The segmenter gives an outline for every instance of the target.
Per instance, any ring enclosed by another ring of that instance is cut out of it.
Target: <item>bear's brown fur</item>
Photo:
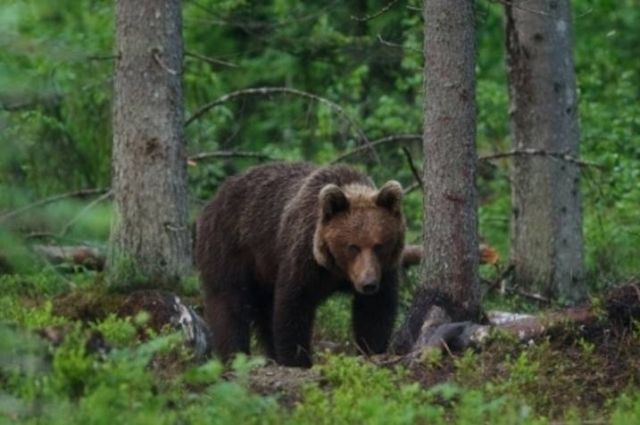
[[[212,330],[214,351],[225,360],[237,352],[249,353],[251,324],[255,327],[268,355],[283,365],[307,367],[311,365],[310,345],[315,311],[321,302],[337,291],[353,292],[353,328],[358,348],[367,353],[379,353],[386,350],[396,315],[398,271],[404,242],[405,224],[401,208],[402,189],[398,182],[388,182],[379,191],[365,174],[344,166],[320,168],[310,164],[275,163],[254,168],[243,174],[228,179],[205,209],[198,223],[195,251],[205,297],[205,316]]]

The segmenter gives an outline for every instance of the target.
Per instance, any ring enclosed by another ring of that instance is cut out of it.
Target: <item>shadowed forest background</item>
[[[320,367],[305,372],[264,367],[259,359],[240,357],[228,373],[216,361],[198,362],[171,329],[154,329],[147,313],[117,314],[112,306],[123,301],[107,291],[100,265],[53,261],[41,247],[82,246],[104,255],[111,227],[111,181],[114,8],[112,1],[32,1],[5,1],[0,6],[0,388],[0,423],[113,423],[116,411],[126,423],[262,423],[266,422],[389,423],[540,423],[588,420],[626,424],[640,421],[639,364],[640,329],[635,322],[623,329],[590,327],[586,332],[568,328],[527,347],[499,335],[481,352],[429,354],[406,368],[392,358],[373,361],[358,359],[350,339],[348,300],[333,299],[320,311],[315,337]],[[415,176],[422,163],[423,87],[423,5],[416,1],[298,1],[184,0],[183,7],[185,134],[187,152],[190,224],[223,181],[250,166],[272,160],[309,161],[322,165],[345,161],[367,171],[378,184],[394,178],[409,189],[403,202],[408,224],[407,243],[422,243],[422,195]],[[575,69],[579,102],[581,180],[586,283],[592,306],[604,305],[606,291],[621,284],[638,285],[640,233],[640,63],[640,9],[637,1],[572,0]],[[536,300],[515,292],[504,294],[498,289],[509,260],[511,204],[510,171],[512,157],[499,155],[512,149],[509,127],[509,101],[505,62],[504,2],[476,1],[476,74],[479,234],[500,255],[497,264],[481,267],[485,308],[529,312],[562,305],[565,300]],[[198,308],[200,303],[198,278],[194,274],[173,291]],[[405,271],[401,306],[406,312],[419,281],[416,270]],[[363,147],[373,143],[377,156]]]

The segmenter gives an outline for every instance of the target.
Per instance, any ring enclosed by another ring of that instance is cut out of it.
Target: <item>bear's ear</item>
[[[341,188],[334,184],[328,184],[322,188],[319,194],[319,199],[322,216],[323,221],[327,221],[339,213],[349,209],[349,202],[346,195]]]
[[[380,189],[376,197],[375,201],[378,206],[385,208],[395,213],[400,213],[401,209],[401,203],[403,195],[403,190],[401,185],[399,182],[392,180],[384,184]]]

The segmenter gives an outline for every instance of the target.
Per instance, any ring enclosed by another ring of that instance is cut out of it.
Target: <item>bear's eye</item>
[[[359,246],[352,244],[351,244],[347,247],[349,252],[354,255],[359,253],[361,249],[360,248]]]
[[[384,249],[384,245],[380,244],[375,244],[373,248],[374,251],[376,255],[380,255],[383,253]]]

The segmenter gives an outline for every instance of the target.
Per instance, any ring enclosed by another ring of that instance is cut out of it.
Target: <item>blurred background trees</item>
[[[183,7],[185,57],[184,88],[187,119],[202,106],[229,93],[255,87],[282,87],[312,93],[316,98],[284,91],[236,96],[220,102],[186,127],[185,136],[191,165],[188,169],[191,215],[196,214],[201,204],[226,177],[264,158],[311,161],[327,164],[344,153],[392,135],[420,135],[422,127],[422,3],[417,1],[298,2],[290,0],[271,0],[259,4],[240,0],[184,0]],[[91,214],[82,213],[90,199],[51,204],[5,220],[2,215],[46,196],[89,188],[109,188],[110,178],[114,8],[111,0],[73,1],[3,1],[0,11],[0,245],[13,268],[21,268],[20,242],[26,234],[32,241],[45,236],[61,243],[74,242],[105,243],[109,232],[110,206],[105,199],[92,206]],[[572,2],[582,158],[602,166],[584,168],[582,183],[587,274],[592,288],[640,272],[636,257],[640,234],[637,207],[640,202],[640,143],[637,136],[640,128],[640,68],[638,64],[640,10],[634,1],[577,0]],[[501,2],[481,1],[476,2],[477,80],[477,143],[480,157],[510,150],[508,99],[505,65],[504,8]],[[506,258],[509,251],[510,192],[509,157],[480,162],[478,171],[479,231]],[[408,187],[415,181],[402,147],[406,147],[416,163],[421,163],[420,139],[409,136],[376,146],[378,159],[365,149],[344,159],[368,168],[378,182],[394,177]],[[411,229],[409,242],[421,239],[421,194],[416,190],[408,194],[405,205]],[[200,153],[214,153],[204,159],[193,158]]]

